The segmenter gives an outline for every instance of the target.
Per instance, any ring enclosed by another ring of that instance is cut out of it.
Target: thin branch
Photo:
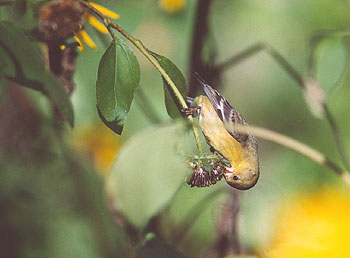
[[[343,38],[350,35],[350,30],[324,30],[316,33],[310,38],[309,42],[310,52],[308,60],[308,65],[307,72],[309,77],[316,78],[314,69],[316,61],[315,53],[317,48],[323,40],[329,37],[339,37]],[[341,134],[334,117],[332,115],[326,102],[324,102],[322,106],[325,116],[330,126],[333,135],[342,161],[347,170],[350,171],[350,162],[347,156],[345,146],[344,146]],[[344,68],[340,76],[335,83],[335,87],[339,81],[341,81],[342,77],[346,74],[347,66],[349,62],[350,54],[347,48],[347,54],[345,63]]]
[[[274,48],[270,44],[260,42],[253,45],[240,52],[222,63],[222,64],[217,65],[218,70],[221,72],[235,65],[260,52],[260,51],[264,51],[272,57],[303,89],[304,87],[304,83],[303,78],[283,56]]]
[[[240,52],[217,66],[218,70],[221,71],[225,70],[234,66],[254,55],[263,50],[264,46],[262,43],[256,43]]]
[[[234,130],[243,133],[249,133],[254,135],[265,140],[271,141],[283,146],[289,149],[293,150],[315,162],[332,170],[342,177],[347,184],[350,184],[349,177],[349,171],[343,171],[337,164],[330,160],[318,151],[296,140],[289,137],[273,131],[264,128],[253,126],[247,126],[240,124],[225,124],[225,127],[229,130]]]
[[[330,111],[327,105],[324,105],[324,110],[326,118],[328,121],[335,140],[338,147],[341,159],[344,164],[345,168],[349,171],[350,171],[350,163],[346,155],[346,152],[341,135],[338,128],[334,118],[330,112]]]
[[[87,2],[83,0],[76,0],[79,2],[88,8],[88,9],[102,20],[107,28],[114,28],[133,44],[153,65],[159,72],[164,79],[169,85],[174,94],[178,100],[180,105],[184,108],[188,108],[187,104],[182,95],[174,83],[169,76],[165,71],[160,65],[156,59],[144,45],[141,41],[135,38],[124,30],[117,24],[112,21],[107,17]],[[191,125],[198,151],[201,157],[203,154],[203,149],[197,128],[193,125],[193,117],[188,115],[188,119]],[[114,34],[109,30],[113,38]]]

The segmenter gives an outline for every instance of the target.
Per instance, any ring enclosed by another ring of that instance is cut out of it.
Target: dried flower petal
[[[205,187],[211,185],[209,173],[205,168],[200,165],[196,164],[193,168],[193,174],[191,178],[187,183],[192,187],[196,186],[197,187]]]

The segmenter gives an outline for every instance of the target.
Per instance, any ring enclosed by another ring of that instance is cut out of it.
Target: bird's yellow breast
[[[228,160],[234,167],[242,165],[242,161],[244,163],[243,151],[240,143],[236,140],[229,134],[225,128],[223,123],[217,114],[209,99],[205,96],[200,96],[195,99],[194,103],[201,108],[199,118],[199,125],[203,133],[211,146]]]

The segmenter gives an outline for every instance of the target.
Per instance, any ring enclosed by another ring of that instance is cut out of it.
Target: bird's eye
[[[239,177],[235,175],[234,177],[233,175],[233,180],[239,180]]]

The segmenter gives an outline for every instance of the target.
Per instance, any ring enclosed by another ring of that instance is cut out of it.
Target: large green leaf
[[[186,82],[184,76],[174,63],[167,58],[158,54],[152,53],[152,54],[157,60],[159,64],[165,71],[169,76],[174,83],[184,99],[186,99]],[[182,107],[181,106],[177,98],[167,82],[166,82],[163,77],[164,94],[166,107],[168,115],[173,119],[178,118],[182,116],[180,111]]]
[[[102,121],[117,134],[121,134],[125,122],[136,90],[139,84],[140,76],[140,68],[137,60],[132,50],[119,39],[117,42],[113,40],[105,52],[100,62],[98,70],[98,75],[96,85],[97,109]]]
[[[73,109],[67,93],[64,87],[51,72],[47,71],[41,54],[37,46],[18,28],[14,25],[8,22],[0,22],[0,60],[6,60],[1,68],[6,78],[15,82],[23,86],[31,88],[40,91],[49,97],[66,120],[73,126],[74,120]]]
[[[107,179],[107,193],[115,207],[127,217],[131,223],[140,228],[146,225],[149,219],[162,209],[172,198],[180,185],[184,183],[185,174],[189,172],[186,161],[179,152],[179,142],[184,134],[185,127],[181,124],[172,124],[174,125],[156,126],[145,130],[132,137],[124,144],[119,153]]]

